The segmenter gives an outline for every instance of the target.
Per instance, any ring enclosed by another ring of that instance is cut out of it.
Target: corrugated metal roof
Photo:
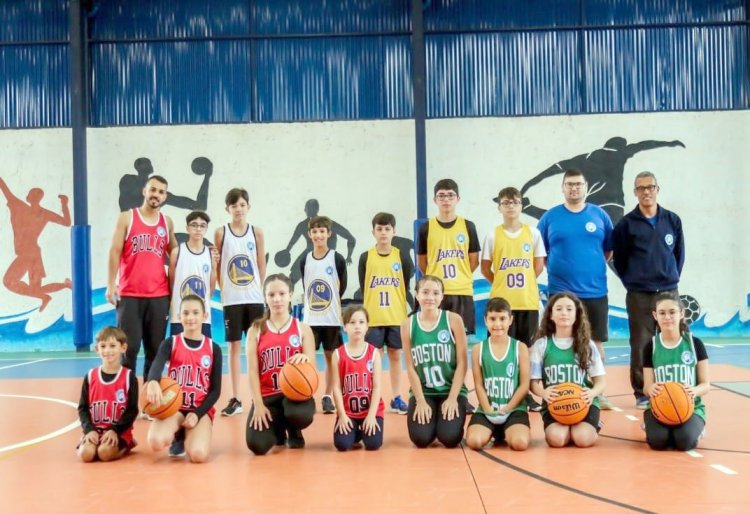
[[[3,0],[0,4],[0,41],[5,42],[34,41],[63,41],[68,39],[68,0]]]
[[[513,0],[433,0],[425,2],[428,6],[424,13],[426,30],[480,30],[537,27],[571,26],[579,23],[579,9],[577,0],[527,0],[523,1]]]
[[[584,0],[584,6],[586,23],[592,25],[679,23],[698,23],[740,21],[745,20],[745,0]]]

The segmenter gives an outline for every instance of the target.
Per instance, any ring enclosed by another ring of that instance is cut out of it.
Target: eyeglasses
[[[648,192],[650,193],[655,191],[658,187],[657,185],[653,184],[645,186],[639,186],[635,187],[635,191],[639,194],[644,194],[642,193]]]
[[[570,189],[579,188],[577,189],[583,188],[586,184],[586,182],[565,182],[564,185],[566,188]]]
[[[208,226],[207,224],[193,222],[188,224],[188,228],[189,227],[196,230],[207,230]]]
[[[435,196],[438,200],[450,199],[448,200],[453,199],[459,196],[455,193],[440,193]]]
[[[500,205],[504,207],[516,206],[521,205],[522,202],[519,200],[504,200],[500,202]]]

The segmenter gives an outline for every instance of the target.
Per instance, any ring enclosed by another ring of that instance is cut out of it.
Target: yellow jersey
[[[407,317],[406,282],[403,272],[399,248],[393,247],[388,255],[380,255],[375,246],[368,251],[365,270],[363,293],[364,300],[363,304],[369,314],[369,326],[373,327],[392,326],[400,326],[401,322]]]
[[[529,226],[523,223],[519,237],[511,238],[505,232],[502,225],[496,227],[493,252],[492,267],[494,275],[494,280],[491,288],[490,297],[503,297],[510,303],[512,310],[538,310],[540,301],[536,275],[533,264],[533,237]]]
[[[469,255],[469,236],[465,220],[459,216],[451,228],[443,228],[438,222],[436,217],[429,220],[427,243],[427,259],[426,274],[437,276],[443,281],[444,293],[448,295],[462,295],[473,296],[473,275],[470,264]]]

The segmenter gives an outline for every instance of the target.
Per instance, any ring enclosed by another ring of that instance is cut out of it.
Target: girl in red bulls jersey
[[[281,273],[268,276],[264,283],[264,296],[268,309],[261,319],[255,321],[248,335],[246,345],[248,373],[253,400],[253,406],[249,414],[246,431],[246,445],[256,455],[264,455],[275,446],[287,446],[294,449],[304,448],[305,443],[301,430],[312,424],[315,409],[314,398],[299,403],[286,399],[281,392],[278,383],[280,370],[287,361],[295,363],[310,362],[315,364],[315,346],[314,337],[310,327],[291,316],[292,283],[290,279]]]
[[[210,451],[212,424],[215,410],[214,405],[220,396],[222,372],[222,357],[220,347],[209,338],[202,335],[202,325],[207,317],[204,301],[199,296],[190,294],[183,298],[180,307],[180,320],[185,331],[162,341],[151,368],[146,386],[147,402],[158,403],[161,399],[160,381],[164,367],[168,362],[168,375],[178,382],[183,392],[183,403],[180,411],[163,420],[154,420],[149,430],[148,441],[152,450],[159,451],[171,443],[169,455],[175,457],[186,454],[193,463],[206,462]]]
[[[123,331],[115,327],[105,327],[97,334],[96,349],[102,360],[102,365],[89,371],[84,378],[78,409],[81,426],[84,434],[77,448],[78,457],[84,462],[91,462],[95,460],[108,461],[120,458],[136,445],[131,431],[138,412],[138,384],[134,372],[121,365],[121,359],[127,348],[127,337]]]
[[[333,353],[332,360],[333,369],[339,370],[334,375],[334,389],[333,393],[338,415],[334,431],[334,445],[340,452],[352,449],[357,442],[363,442],[366,450],[376,450],[382,446],[383,438],[383,420],[384,404],[381,393],[381,383],[382,367],[380,354],[374,346],[366,342],[364,338],[368,329],[369,315],[363,306],[351,306],[346,309],[343,315],[344,328],[348,336],[348,344],[341,346]]]

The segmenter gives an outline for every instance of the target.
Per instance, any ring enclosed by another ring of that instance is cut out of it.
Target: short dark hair
[[[192,221],[196,219],[203,219],[206,223],[210,223],[210,218],[208,214],[203,211],[191,211],[186,217],[186,223],[188,224]]]
[[[434,195],[436,195],[438,191],[443,190],[449,190],[454,191],[459,196],[459,189],[457,183],[452,179],[441,179],[435,184],[434,189]]]
[[[312,230],[314,228],[326,228],[330,233],[332,229],[332,223],[331,219],[325,216],[315,216],[310,219],[308,223],[308,230]]]
[[[512,316],[512,309],[510,303],[506,299],[499,297],[489,298],[486,308],[485,313],[485,319],[487,314],[491,312],[504,312],[511,316]]]
[[[510,199],[510,200],[518,198],[523,198],[520,192],[517,188],[513,187],[505,187],[499,191],[498,196],[493,200],[497,203],[499,203],[501,199]]]
[[[204,314],[207,310],[205,300],[201,297],[195,294],[188,294],[182,298],[180,304],[180,308],[184,304],[189,301],[193,301],[198,302],[201,304]]]
[[[147,184],[152,180],[155,180],[159,182],[165,184],[163,185],[168,186],[168,182],[167,179],[160,175],[152,175],[148,177]]]
[[[373,217],[372,222],[372,226],[374,229],[377,224],[382,226],[389,225],[395,228],[396,224],[396,220],[394,215],[390,213],[383,212],[379,212]]]
[[[97,333],[96,338],[96,342],[105,341],[111,338],[113,338],[122,344],[127,344],[127,337],[124,331],[117,327],[113,326],[106,326]]]
[[[237,203],[240,199],[244,199],[245,201],[249,203],[249,197],[248,193],[245,189],[241,188],[233,188],[228,191],[225,197],[225,205],[228,206]]]
[[[571,177],[575,177],[580,176],[585,178],[583,174],[580,170],[572,168],[567,170],[566,170],[563,176],[563,183],[567,178]]]

